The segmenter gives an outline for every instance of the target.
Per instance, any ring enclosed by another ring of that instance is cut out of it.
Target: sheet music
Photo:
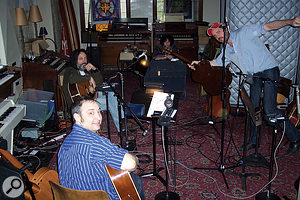
[[[168,93],[160,92],[155,91],[150,104],[149,111],[148,109],[147,117],[151,117],[152,114],[153,116],[154,111],[160,111],[162,112],[165,108],[164,102],[169,94]],[[174,94],[172,94],[171,97],[172,100],[174,100]]]

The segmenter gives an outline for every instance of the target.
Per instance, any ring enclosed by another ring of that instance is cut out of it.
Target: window
[[[153,16],[153,7],[152,9],[153,1],[151,0],[132,0],[130,1],[131,9],[131,17],[143,18],[147,17],[148,19],[148,27],[151,27]],[[91,4],[91,0],[83,0],[82,3],[83,3],[84,11],[82,18],[83,18],[84,15],[84,23],[83,21],[81,22],[85,24],[81,26],[87,29],[88,25],[88,24],[92,22],[91,11],[92,9]],[[156,0],[157,2],[157,19],[160,21],[164,21],[165,5],[165,1],[163,0]],[[120,0],[120,10],[119,8],[121,18],[126,18],[126,0]]]

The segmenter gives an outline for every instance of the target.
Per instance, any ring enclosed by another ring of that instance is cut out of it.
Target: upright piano
[[[98,45],[100,52],[100,67],[106,66],[110,66],[114,67],[119,66],[119,54],[128,44],[136,46],[139,49],[147,50],[147,51],[150,56],[151,46],[151,33],[148,29],[148,19],[134,18],[129,19],[117,19],[113,22],[112,26],[112,30],[104,32],[99,32],[98,37]]]

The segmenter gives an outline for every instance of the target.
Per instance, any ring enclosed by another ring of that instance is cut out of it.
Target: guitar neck
[[[188,64],[190,64],[192,61],[189,59],[188,59],[181,55],[169,49],[163,48],[163,51],[165,51],[175,56],[184,62]]]

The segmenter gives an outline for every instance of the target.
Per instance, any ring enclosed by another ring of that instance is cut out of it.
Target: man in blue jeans
[[[78,190],[103,190],[107,192],[110,198],[114,200],[119,198],[107,171],[106,170],[106,165],[118,170],[124,170],[130,172],[131,177],[138,193],[142,200],[145,199],[143,189],[143,180],[138,176],[132,172],[136,170],[138,163],[137,157],[132,154],[128,153],[128,151],[113,144],[106,138],[102,136],[98,133],[102,121],[102,117],[98,103],[90,97],[81,97],[73,103],[71,110],[74,123],[71,133],[66,137],[61,146],[58,155],[58,168],[60,184],[65,187]],[[125,182],[122,184],[129,184]]]
[[[276,60],[269,51],[259,37],[267,32],[279,29],[287,26],[298,27],[300,26],[300,16],[298,16],[293,19],[281,20],[272,21],[264,24],[247,25],[235,31],[230,31],[226,28],[224,37],[224,31],[220,23],[215,23],[207,30],[207,34],[214,37],[221,43],[225,41],[226,45],[225,58],[225,66],[231,62],[232,62],[239,66],[243,72],[253,77],[253,82],[250,86],[250,97],[254,108],[258,108],[260,105],[260,96],[263,91],[263,105],[262,105],[268,121],[272,119],[284,116],[285,115],[276,108],[277,92],[280,75],[278,64]],[[279,120],[279,125],[282,129],[285,123],[286,136],[290,141],[290,145],[285,155],[288,156],[293,154],[300,149],[300,134],[290,120],[285,118],[284,123]],[[251,121],[250,138],[247,144],[247,150],[254,148],[256,144],[256,131],[254,123]],[[223,58],[223,49],[221,53],[215,60],[209,61],[211,66],[223,66],[222,56]],[[194,64],[198,64],[200,61],[194,61],[188,66],[192,69],[195,69]]]

